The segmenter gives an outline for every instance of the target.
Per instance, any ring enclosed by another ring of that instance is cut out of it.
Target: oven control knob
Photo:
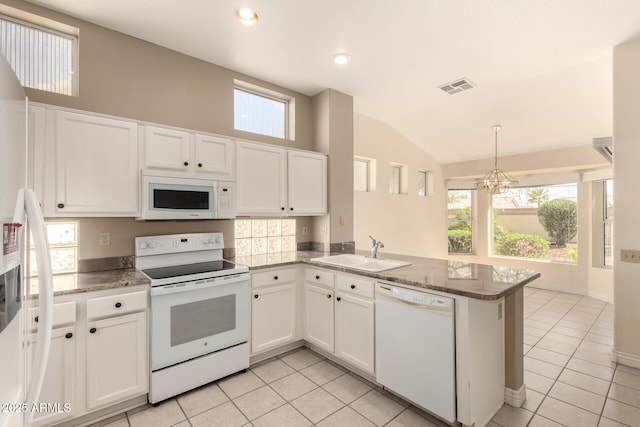
[[[148,245],[148,247],[152,249],[155,248],[157,247],[155,246],[157,246],[155,242],[150,242]]]
[[[140,247],[141,249],[145,249],[148,248],[148,243],[145,241],[141,241],[140,243]]]

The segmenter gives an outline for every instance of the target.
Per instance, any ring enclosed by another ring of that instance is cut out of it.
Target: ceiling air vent
[[[597,138],[592,138],[592,147],[602,155],[606,159],[611,163],[613,158],[613,152],[612,137],[601,137]]]
[[[450,95],[467,90],[475,87],[475,84],[466,78],[462,78],[455,81],[439,86],[439,88]]]

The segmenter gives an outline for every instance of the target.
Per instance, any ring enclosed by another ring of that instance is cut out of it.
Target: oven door
[[[155,287],[151,287],[151,367],[153,371],[248,341],[249,337],[249,285],[248,274],[235,275]]]

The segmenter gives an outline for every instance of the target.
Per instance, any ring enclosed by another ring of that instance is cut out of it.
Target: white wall
[[[615,47],[614,52],[614,176],[615,189],[614,196],[615,213],[614,246],[615,292],[614,349],[626,362],[640,367],[640,284],[640,264],[625,263],[620,261],[620,249],[640,249],[640,200],[638,186],[640,179],[640,169],[637,164],[640,159],[640,79],[640,39]]]
[[[354,114],[354,155],[369,158],[376,159],[377,168],[376,175],[377,187],[375,192],[354,192],[354,236],[357,249],[371,249],[369,234],[384,242],[385,248],[380,250],[381,257],[386,253],[392,253],[441,258],[446,257],[447,247],[446,232],[447,197],[443,182],[440,164],[420,148],[387,124],[366,116]],[[404,195],[389,194],[389,162],[407,165],[409,181],[408,194]],[[432,170],[431,177],[433,181],[432,193],[425,197],[417,195],[417,172],[421,170]]]

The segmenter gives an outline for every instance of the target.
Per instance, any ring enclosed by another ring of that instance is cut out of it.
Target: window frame
[[[608,216],[607,200],[608,196],[607,181],[613,185],[613,179],[608,179],[594,180],[592,190],[594,202],[593,207],[592,232],[592,266],[596,268],[613,269],[613,226],[614,222],[613,215]],[[610,264],[607,263],[606,249],[606,232],[607,226],[610,226],[611,249]]]
[[[75,27],[65,24],[40,16],[26,12],[4,5],[0,5],[0,20],[4,20],[20,26],[50,34],[57,37],[69,40],[71,43],[71,65],[70,74],[72,74],[71,81],[71,93],[65,93],[24,85],[22,81],[23,86],[34,90],[38,90],[65,96],[72,96],[77,97],[79,94],[79,29]],[[16,74],[20,80],[20,74],[16,71]],[[10,62],[9,58],[6,59]]]
[[[234,122],[233,124],[234,130],[267,137],[286,140],[295,141],[295,97],[240,80],[234,79],[233,95],[234,101],[233,113],[234,117]],[[236,126],[236,113],[235,92],[236,90],[266,99],[278,102],[284,104],[284,134],[282,137],[241,129]]]

